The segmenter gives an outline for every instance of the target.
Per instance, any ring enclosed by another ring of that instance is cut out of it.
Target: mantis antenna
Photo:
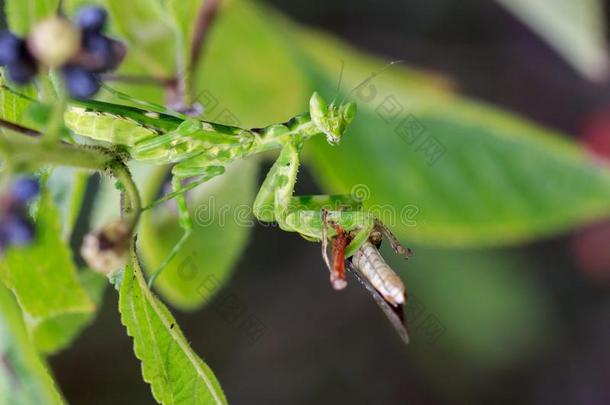
[[[339,77],[336,90],[335,96],[331,104],[335,104],[335,102],[339,93],[342,82],[344,70],[344,66],[345,66],[344,60],[341,60],[341,65]]]
[[[345,96],[343,98],[341,103],[343,103],[347,97],[351,96],[354,92],[361,88],[375,78],[383,73],[392,66],[396,64],[402,63],[405,61],[401,60],[396,60],[390,62],[383,67],[383,68],[376,72],[374,72],[357,85]]]

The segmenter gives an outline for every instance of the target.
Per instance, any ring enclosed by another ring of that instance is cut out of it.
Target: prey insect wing
[[[370,282],[364,274],[354,265],[350,259],[345,260],[347,270],[354,275],[354,276],[367,290],[384,313],[402,340],[407,344],[410,342],[409,334],[405,325],[404,312],[403,305],[393,306],[387,301],[385,299]]]

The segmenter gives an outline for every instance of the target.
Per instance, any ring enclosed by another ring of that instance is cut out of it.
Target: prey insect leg
[[[337,234],[335,238],[333,238],[332,245],[332,263],[330,279],[332,287],[336,290],[341,290],[347,286],[345,271],[345,250],[351,239],[350,235],[337,225],[333,223],[332,224]]]
[[[412,252],[410,248],[405,248],[400,242],[396,236],[390,231],[388,227],[379,220],[375,218],[375,228],[379,230],[388,241],[393,250],[398,254],[403,256],[407,259],[412,256]]]
[[[325,209],[321,210],[322,222],[322,235],[321,242],[322,252],[322,256],[329,270],[332,272],[332,269],[328,255],[328,233],[327,229],[328,225],[328,211]]]

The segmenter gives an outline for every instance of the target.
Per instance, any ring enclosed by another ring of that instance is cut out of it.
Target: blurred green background
[[[237,226],[229,222],[204,225],[161,281],[160,290],[194,348],[216,373],[231,404],[331,404],[555,403],[610,404],[607,380],[610,370],[608,291],[610,284],[609,224],[600,219],[610,213],[610,180],[603,160],[610,154],[610,83],[603,74],[605,50],[586,52],[587,41],[564,47],[550,23],[541,35],[520,19],[496,2],[443,0],[318,2],[287,0],[268,2],[262,10],[230,1],[206,46],[197,89],[205,96],[208,118],[235,119],[243,126],[258,126],[281,121],[305,109],[312,88],[332,98],[342,60],[345,64],[344,93],[390,60],[405,59],[405,66],[390,69],[375,82],[376,99],[360,95],[360,116],[342,144],[331,149],[322,139],[306,147],[306,164],[301,171],[296,193],[349,192],[354,185],[365,184],[372,204],[417,207],[408,225],[396,224],[401,240],[414,249],[414,258],[406,263],[386,254],[412,294],[407,310],[413,343],[405,348],[366,292],[353,280],[345,292],[332,292],[318,246],[271,226]],[[70,347],[50,358],[51,367],[67,400],[72,404],[152,403],[149,387],[140,378],[140,367],[118,315],[115,290],[108,288],[97,320]],[[152,14],[148,31],[129,19],[143,18],[134,2],[134,16],[128,16],[118,1],[108,1],[109,9],[126,17],[122,22],[113,18],[114,30],[136,44],[139,30],[159,37],[131,53],[123,72],[165,74],[175,67],[147,57],[176,51],[162,39],[164,27]],[[228,173],[224,181],[202,189],[193,199],[203,206],[215,195],[217,206],[249,204],[272,160],[245,162]],[[394,94],[405,112],[445,149],[439,160],[431,164],[426,155],[406,142],[379,113],[380,104]],[[150,267],[162,257],[176,233],[171,207],[165,207],[144,221],[141,238],[143,256]],[[322,35],[295,29],[273,9],[308,27],[320,29],[380,59],[368,59]],[[88,205],[114,210],[107,184],[92,183]],[[458,93],[514,113],[552,130],[548,131],[457,97]],[[164,173],[151,173],[137,170],[148,196],[153,196]],[[75,246],[88,224],[102,223],[105,214],[98,209],[91,222],[81,218],[80,231],[72,238]],[[136,97],[161,100],[157,89],[125,88]],[[592,155],[581,154],[554,132],[563,133],[586,146]],[[596,25],[574,11],[570,24]],[[592,7],[594,21],[606,22],[609,16]],[[184,277],[185,259],[194,264],[193,277]],[[226,313],[227,302],[240,307],[237,317]],[[202,292],[202,283],[212,275],[214,282]],[[602,23],[597,34],[606,39]]]

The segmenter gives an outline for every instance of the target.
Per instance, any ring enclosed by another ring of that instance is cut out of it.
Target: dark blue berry
[[[0,65],[6,65],[16,63],[22,57],[25,46],[25,42],[9,31],[5,30],[0,35]]]
[[[125,45],[121,42],[116,40],[110,39],[111,44],[112,56],[110,62],[108,66],[108,70],[113,70],[117,68],[121,63],[125,57],[127,51]]]
[[[120,42],[107,37],[98,33],[85,33],[83,40],[84,56],[76,64],[94,72],[103,72],[117,68],[124,58],[126,51],[125,46]]]
[[[84,47],[87,53],[87,57],[90,58],[89,63],[93,71],[100,72],[107,70],[112,65],[113,59],[113,50],[112,43],[110,39],[100,34],[92,34],[90,35],[86,35],[84,39]]]
[[[0,65],[7,66],[9,80],[19,84],[26,84],[33,79],[37,72],[37,65],[33,58],[28,51],[25,41],[8,31],[3,31],[0,35]]]
[[[12,81],[18,84],[26,84],[30,82],[35,76],[37,72],[37,68],[36,64],[33,60],[29,55],[25,55],[24,57],[12,63],[8,64],[7,68],[8,78]]]
[[[80,9],[77,14],[76,21],[77,25],[86,31],[99,33],[103,29],[106,22],[107,16],[106,10],[100,7],[92,6],[88,6]]]
[[[32,223],[22,211],[18,213],[11,213],[5,218],[1,225],[7,244],[21,246],[29,244],[33,239],[36,232]]]
[[[39,192],[39,186],[38,182],[34,179],[25,177],[26,178],[21,178],[14,182],[12,186],[12,196],[14,200],[18,203],[24,204],[27,203],[37,196]]]
[[[86,99],[91,97],[96,94],[100,87],[99,78],[93,73],[79,66],[67,66],[63,68],[63,75],[66,87],[69,93],[73,98],[80,99]]]

